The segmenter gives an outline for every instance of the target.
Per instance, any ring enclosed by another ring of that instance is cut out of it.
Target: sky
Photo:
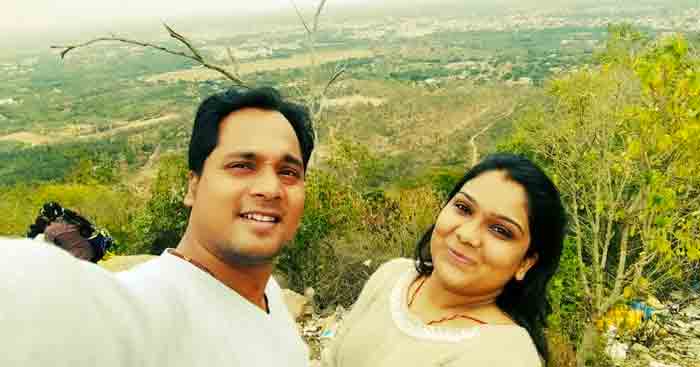
[[[71,27],[99,25],[101,23],[126,19],[143,20],[153,19],[159,20],[190,15],[242,14],[262,13],[283,10],[292,10],[290,0],[0,0],[0,31],[43,31],[60,27]],[[326,7],[350,5],[369,2],[369,0],[329,0]],[[318,0],[294,0],[300,8],[311,11]]]

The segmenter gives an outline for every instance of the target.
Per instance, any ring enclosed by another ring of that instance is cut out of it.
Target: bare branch
[[[293,6],[297,15],[307,32],[307,34],[311,35],[313,33],[312,32],[305,20],[294,0],[290,0],[290,2]]]
[[[100,37],[80,44],[64,46],[59,46],[53,45],[49,48],[58,49],[63,49],[60,54],[60,58],[64,59],[67,53],[75,49],[85,47],[99,42],[112,41],[126,43],[148,48],[152,48],[174,55],[188,58],[197,61],[194,57],[179,51],[174,51],[158,45],[119,37]]]
[[[327,1],[328,0],[321,0],[314,16],[313,33],[316,33],[318,29],[318,26],[321,13]]]
[[[147,48],[151,48],[173,55],[187,58],[196,62],[204,67],[217,72],[225,76],[225,77],[239,86],[246,87],[246,85],[240,77],[227,70],[222,66],[210,63],[205,60],[194,46],[183,36],[176,32],[165,23],[164,26],[171,36],[187,46],[192,53],[191,55],[184,52],[172,50],[168,48],[152,43],[139,41],[120,37],[99,37],[79,44],[63,46],[49,46],[54,49],[63,49],[60,53],[61,59],[65,59],[65,57],[69,52],[78,48],[86,47],[99,42],[117,42],[129,44]]]
[[[620,242],[619,259],[617,273],[615,277],[614,284],[612,292],[612,298],[618,297],[621,293],[623,282],[624,275],[628,253],[629,229],[629,224],[624,224],[622,230],[621,238]]]
[[[170,27],[165,23],[162,24],[166,29],[171,37],[176,39],[187,46],[194,56],[197,61],[204,63],[203,58],[196,48],[192,44],[187,38],[180,34],[176,32]]]
[[[323,91],[322,95],[325,96],[330,87],[346,72],[347,68],[344,66],[335,71],[334,75],[329,79]]]
[[[584,289],[584,293],[590,300],[592,295],[588,280],[585,271],[586,267],[583,260],[582,241],[582,235],[583,235],[579,218],[578,210],[579,210],[578,206],[577,193],[573,192],[572,194],[573,208],[572,216],[574,220],[574,225],[576,245],[577,256],[578,262],[580,268],[579,273],[581,277],[581,281]]]

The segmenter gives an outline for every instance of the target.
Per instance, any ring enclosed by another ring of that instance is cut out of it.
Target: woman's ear
[[[536,263],[538,259],[538,253],[533,253],[533,254],[525,257],[522,261],[518,269],[515,274],[515,279],[518,281],[522,281],[525,277],[527,273]]]

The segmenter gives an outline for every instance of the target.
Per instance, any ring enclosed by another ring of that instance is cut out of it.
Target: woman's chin
[[[462,288],[469,286],[473,281],[474,269],[469,269],[471,266],[455,262],[449,259],[443,259],[434,263],[434,274],[440,278],[441,282],[455,288]]]

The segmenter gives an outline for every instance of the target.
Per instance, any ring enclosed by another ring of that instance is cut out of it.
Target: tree
[[[616,45],[600,66],[579,71],[554,80],[548,86],[550,101],[535,108],[521,119],[514,139],[508,147],[528,154],[545,165],[562,192],[571,218],[571,237],[575,244],[578,267],[578,282],[586,300],[587,326],[624,298],[626,289],[634,291],[647,284],[659,286],[681,274],[683,262],[700,260],[700,163],[700,61],[682,36],[660,39],[639,50],[630,42],[626,53],[621,52],[619,37],[630,33],[613,34],[610,43]],[[586,335],[594,333],[593,327],[589,326]],[[584,335],[584,342],[591,340]]]
[[[160,158],[157,176],[150,189],[150,196],[144,208],[140,210],[133,223],[133,230],[137,238],[135,244],[129,248],[129,252],[135,254],[145,253],[160,254],[166,248],[176,246],[185,231],[190,210],[185,206],[183,201],[187,188],[187,165],[184,159],[178,155],[167,155]]]

